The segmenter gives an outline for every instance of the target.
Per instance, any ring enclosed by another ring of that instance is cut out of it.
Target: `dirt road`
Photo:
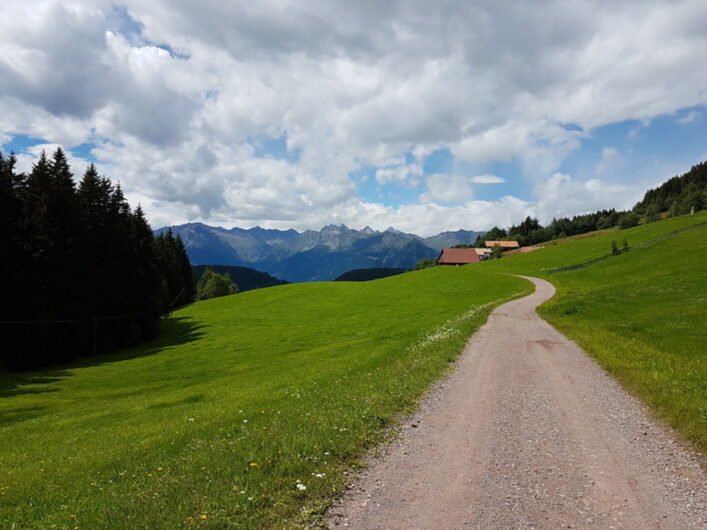
[[[683,448],[666,430],[650,420],[643,409],[574,344],[537,316],[535,307],[553,295],[554,287],[546,281],[530,278],[536,285],[536,293],[496,308],[485,325],[472,337],[453,374],[424,400],[420,412],[406,422],[402,435],[378,458],[328,516],[329,525],[361,529],[552,528],[669,528],[707,528],[707,476],[698,463],[700,457]]]

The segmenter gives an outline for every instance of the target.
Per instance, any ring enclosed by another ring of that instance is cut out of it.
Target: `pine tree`
[[[0,290],[3,294],[3,302],[0,306],[0,320],[10,320],[26,315],[26,301],[22,295],[23,277],[28,262],[23,243],[24,235],[23,208],[21,199],[24,183],[24,175],[16,175],[15,170],[16,159],[12,154],[6,159],[0,151],[0,209]],[[4,338],[0,334],[0,341]]]
[[[134,259],[139,271],[138,279],[134,287],[134,294],[137,305],[136,309],[141,313],[139,320],[142,336],[146,338],[154,336],[156,329],[156,324],[160,314],[160,275],[156,264],[155,239],[141,207],[139,205],[132,216],[134,243]]]
[[[175,240],[176,259],[177,259],[181,277],[184,288],[184,298],[183,303],[190,303],[194,301],[196,293],[193,269],[189,260],[185,246],[181,238],[178,234]]]

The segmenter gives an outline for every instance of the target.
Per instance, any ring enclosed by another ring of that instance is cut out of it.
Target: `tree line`
[[[511,227],[507,230],[499,227],[494,227],[485,234],[477,238],[474,246],[482,248],[487,240],[517,240],[522,247],[593,231],[618,226],[622,213],[612,209],[575,216],[571,219],[566,217],[558,219],[553,219],[551,223],[543,227],[538,220],[529,216],[519,224]]]
[[[195,295],[193,272],[182,240],[169,232],[155,238],[141,208],[131,209],[120,187],[98,173],[93,164],[88,167],[77,186],[64,152],[58,148],[50,158],[43,152],[28,174],[17,173],[15,156],[6,157],[0,152],[0,288],[3,297],[0,306],[0,362],[6,369],[21,370],[57,364],[79,357],[133,345],[156,335],[159,318],[176,306],[191,302]]]
[[[474,246],[482,248],[487,240],[516,240],[523,246],[535,244],[617,226],[621,229],[629,228],[638,224],[642,218],[647,222],[653,222],[665,217],[681,215],[707,208],[707,161],[693,166],[685,175],[673,177],[657,188],[649,190],[645,193],[644,198],[629,211],[603,210],[592,213],[577,215],[572,218],[553,219],[549,225],[543,227],[536,218],[528,217],[522,222],[507,229],[495,227],[476,239]]]

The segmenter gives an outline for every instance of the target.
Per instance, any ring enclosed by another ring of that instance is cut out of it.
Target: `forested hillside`
[[[0,287],[3,302],[0,306],[0,362],[7,369],[25,369],[61,363],[79,356],[125,347],[154,336],[158,317],[176,305],[194,299],[193,273],[181,240],[170,233],[155,238],[140,208],[132,211],[119,187],[99,175],[91,164],[77,187],[65,154],[58,148],[50,160],[43,152],[29,174],[17,174],[14,157],[5,158],[0,152]]]
[[[199,279],[207,268],[211,269],[215,272],[221,274],[227,274],[236,285],[241,292],[261,288],[290,283],[263,272],[247,267],[216,265],[196,265],[194,268],[196,279]]]
[[[675,176],[657,188],[647,191],[643,199],[633,209],[638,214],[645,215],[650,219],[655,219],[660,213],[668,211],[672,216],[690,213],[693,209],[697,211],[707,208],[707,162],[703,162],[694,166],[686,173],[681,176]]]

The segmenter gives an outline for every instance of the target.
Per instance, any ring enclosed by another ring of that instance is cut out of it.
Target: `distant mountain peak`
[[[346,225],[342,224],[339,225],[331,224],[323,227],[321,230],[322,233],[333,233],[331,232],[337,233],[350,231],[350,230]]]
[[[360,230],[353,230],[342,224],[329,224],[319,231],[309,230],[302,232],[254,227],[249,229],[233,228],[229,230],[197,223],[170,227],[176,235],[182,235],[192,265],[221,265],[250,267],[290,281],[308,281],[331,280],[346,271],[364,268],[394,268],[411,269],[421,258],[433,258],[438,254],[440,248],[473,243],[478,233],[462,231],[440,234],[427,238],[418,237],[390,227],[382,233],[367,226]],[[166,231],[166,227],[155,232]]]

